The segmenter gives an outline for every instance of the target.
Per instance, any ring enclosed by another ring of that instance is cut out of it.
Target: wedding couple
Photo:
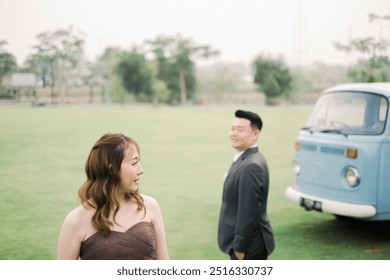
[[[149,196],[141,195],[138,188],[140,177],[144,171],[140,163],[140,148],[135,140],[122,134],[105,134],[93,145],[85,166],[87,179],[78,192],[81,204],[66,216],[61,229],[58,244],[58,259],[98,259],[111,260],[134,259],[140,260],[153,259],[169,259],[163,219],[158,202]],[[232,165],[225,179],[218,231],[219,248],[234,260],[267,259],[274,249],[274,238],[267,214],[267,201],[269,185],[269,175],[266,160],[257,147],[257,143],[263,124],[258,114],[249,111],[237,110],[231,126],[230,137],[231,145],[237,152]]]

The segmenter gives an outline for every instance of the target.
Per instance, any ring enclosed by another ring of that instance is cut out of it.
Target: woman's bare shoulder
[[[80,205],[69,212],[65,219],[64,224],[65,222],[68,226],[75,227],[79,227],[84,224],[88,221],[90,221],[95,211],[94,209],[85,207],[86,206]]]
[[[143,195],[144,201],[145,206],[148,214],[152,220],[156,217],[158,217],[161,215],[161,211],[160,206],[156,199],[155,199],[152,197]]]
[[[157,200],[150,196],[142,195],[142,196],[144,200],[144,204],[145,202],[146,207],[159,207],[159,205],[157,201]]]

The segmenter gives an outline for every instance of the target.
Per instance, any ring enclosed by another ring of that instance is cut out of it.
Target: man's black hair
[[[237,118],[241,118],[248,119],[253,127],[255,127],[260,131],[261,131],[263,124],[263,123],[259,115],[250,111],[237,110],[235,113],[235,115]]]

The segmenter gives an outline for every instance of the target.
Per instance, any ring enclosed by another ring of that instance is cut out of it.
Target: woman
[[[140,150],[138,144],[131,138],[121,134],[105,134],[94,145],[87,160],[85,168],[87,179],[78,192],[82,204],[69,213],[65,219],[61,229],[58,244],[58,259],[147,259],[169,259],[163,221],[159,205],[155,199],[139,194],[139,185],[140,177],[144,171],[140,164]]]

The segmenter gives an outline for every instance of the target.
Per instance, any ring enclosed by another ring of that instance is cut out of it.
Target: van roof
[[[322,92],[325,93],[339,91],[355,91],[377,93],[390,97],[390,82],[383,82],[379,83],[356,83],[342,84],[328,88]]]

